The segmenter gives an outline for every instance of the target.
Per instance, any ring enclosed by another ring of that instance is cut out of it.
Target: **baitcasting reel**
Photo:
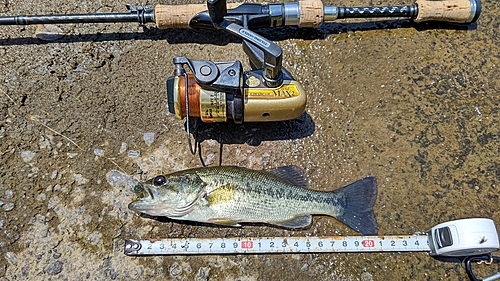
[[[300,83],[294,80],[291,74],[282,67],[282,49],[273,42],[236,23],[230,22],[224,19],[227,9],[225,0],[208,0],[207,5],[211,20],[215,28],[225,30],[243,39],[243,47],[250,60],[253,70],[244,72],[240,61],[224,62],[215,63],[207,60],[190,60],[184,57],[176,57],[173,61],[175,67],[174,76],[168,78],[167,83],[168,106],[170,112],[175,114],[178,119],[187,118],[186,127],[191,152],[195,154],[196,148],[192,147],[190,139],[190,117],[200,118],[203,123],[225,122],[231,120],[238,125],[244,122],[261,122],[291,120],[299,117],[305,111],[306,99],[305,92]],[[184,66],[188,67],[193,74],[186,74]]]

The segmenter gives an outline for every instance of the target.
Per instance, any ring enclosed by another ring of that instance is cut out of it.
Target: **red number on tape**
[[[374,247],[375,245],[375,244],[374,240],[363,240],[362,243],[363,247]]]
[[[253,241],[241,241],[241,248],[245,249],[252,248],[253,248]]]

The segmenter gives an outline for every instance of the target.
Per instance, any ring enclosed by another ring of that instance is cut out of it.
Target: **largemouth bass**
[[[144,183],[140,182],[136,185],[134,191],[141,198],[129,204],[129,209],[153,216],[163,216],[178,220],[185,220],[229,226],[240,226],[240,223],[264,223],[289,228],[304,228],[311,224],[313,215],[327,215],[335,218],[363,235],[377,235],[378,227],[373,210],[377,192],[375,177],[368,177],[331,192],[324,192],[308,189],[306,180],[301,169],[295,166],[289,166],[266,170],[253,170],[241,167],[225,166],[216,166],[185,170],[166,175],[160,175]]]

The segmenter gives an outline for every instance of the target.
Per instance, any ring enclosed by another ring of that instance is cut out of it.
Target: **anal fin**
[[[209,222],[214,224],[227,226],[236,227],[240,227],[242,226],[238,223],[242,220],[229,219],[227,218],[212,218],[208,220]]]
[[[270,223],[272,224],[287,228],[304,228],[308,226],[312,223],[312,216],[310,215],[304,215],[302,216],[298,216],[294,217],[291,219],[283,221],[275,222]]]

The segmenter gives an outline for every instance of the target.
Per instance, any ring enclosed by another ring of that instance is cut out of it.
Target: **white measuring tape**
[[[167,255],[190,254],[246,254],[279,253],[313,253],[336,252],[372,252],[395,251],[429,251],[428,240],[426,235],[415,235],[411,236],[336,236],[314,237],[280,237],[258,238],[207,238],[185,239],[165,239],[152,241],[148,240],[142,240],[138,241],[130,240],[126,240],[125,249],[125,254],[132,255]]]
[[[491,219],[477,218],[452,221],[440,224],[434,227],[425,234],[382,236],[334,236],[312,237],[279,237],[257,238],[180,238],[145,240],[126,240],[124,252],[127,255],[195,255],[248,254],[285,253],[316,253],[339,252],[427,252],[435,256],[447,256],[452,257],[478,255],[494,252],[500,248],[498,234],[494,223]]]

